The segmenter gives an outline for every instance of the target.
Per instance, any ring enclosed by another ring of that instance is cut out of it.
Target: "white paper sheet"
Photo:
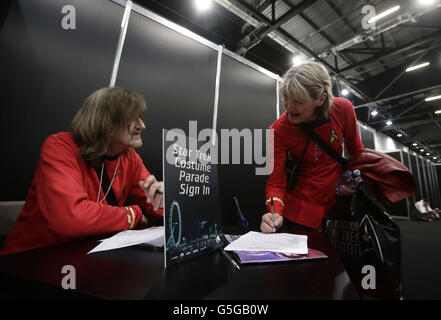
[[[269,234],[251,231],[232,242],[224,249],[228,251],[262,251],[277,252],[299,254],[308,254],[307,239],[307,235],[300,235],[284,233],[271,233]]]
[[[101,240],[102,242],[88,253],[89,254],[96,252],[110,250],[130,246],[142,244],[150,245],[155,246],[163,246],[164,242],[164,226],[156,226],[141,230],[128,230],[122,231],[111,237],[107,239]]]

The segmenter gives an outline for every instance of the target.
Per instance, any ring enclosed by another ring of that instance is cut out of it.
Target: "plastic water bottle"
[[[350,169],[343,173],[339,181],[335,187],[335,190],[338,195],[341,195],[340,189],[342,185],[344,185],[352,189],[356,189],[359,185],[361,181],[361,174],[360,170],[356,169],[352,171]]]
[[[357,188],[361,181],[361,174],[360,170],[356,169],[352,171],[349,170],[345,172],[345,185],[350,188],[353,189]]]

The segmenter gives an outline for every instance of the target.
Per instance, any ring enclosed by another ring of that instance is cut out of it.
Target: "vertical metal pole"
[[[223,46],[219,45],[218,47],[217,66],[216,72],[215,87],[214,106],[213,111],[212,138],[211,136],[212,145],[216,145],[216,137],[217,123],[218,109],[219,95],[220,83],[220,79],[222,60],[223,50]]]
[[[280,97],[279,88],[280,84],[279,79],[276,79],[276,118],[277,120],[280,116],[280,112],[279,108],[280,102]]]
[[[125,9],[122,20],[120,33],[114,62],[109,87],[114,87],[115,85],[117,75],[121,56],[126,34],[133,2],[129,0],[126,3]]]
[[[413,174],[415,169],[414,169],[412,165],[411,158],[410,149],[407,153],[408,161],[408,167],[412,174]],[[412,198],[412,202],[410,206],[409,207],[409,218],[411,218],[411,214],[413,209],[413,207],[411,208],[416,201],[416,195],[413,195]]]

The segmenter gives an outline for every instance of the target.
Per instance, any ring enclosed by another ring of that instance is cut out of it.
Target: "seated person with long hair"
[[[145,167],[141,159],[134,149],[142,146],[141,132],[145,129],[144,119],[146,110],[146,104],[143,98],[137,93],[125,88],[103,88],[92,93],[85,101],[73,120],[71,132],[62,132],[51,135],[44,141],[32,183],[27,196],[25,204],[14,226],[6,238],[1,254],[7,254],[66,242],[85,237],[130,229],[147,227],[148,221],[145,214],[158,217],[162,215],[163,197],[163,183],[158,181]],[[139,205],[125,205],[129,194]]]

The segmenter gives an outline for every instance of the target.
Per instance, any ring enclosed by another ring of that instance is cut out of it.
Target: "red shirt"
[[[14,226],[8,235],[0,254],[5,254],[62,243],[83,237],[102,234],[124,230],[135,226],[142,217],[142,209],[137,205],[127,207],[123,206],[129,193],[151,215],[162,215],[162,209],[154,212],[152,206],[146,203],[146,197],[145,193],[138,184],[139,180],[144,180],[150,175],[139,156],[132,148],[120,155],[120,160],[112,186],[115,196],[118,200],[118,206],[110,206],[105,200],[97,204],[98,191],[100,187],[100,181],[94,168],[87,165],[80,155],[79,148],[73,140],[71,132],[63,132],[49,136],[42,145],[40,156],[32,183],[27,196],[25,204]],[[113,177],[118,161],[111,161],[105,160],[105,167],[109,177]],[[101,190],[100,199],[104,198],[105,190]]]
[[[274,169],[267,182],[266,187],[267,211],[271,212],[270,198],[274,197],[274,212],[280,214],[285,218],[302,225],[312,228],[320,228],[322,219],[335,203],[336,197],[334,187],[342,173],[342,166],[334,160],[311,139],[304,157],[297,182],[293,191],[286,191],[286,173],[285,168],[286,150],[290,150],[291,155],[295,163],[299,161],[308,139],[307,134],[290,122],[286,113],[281,116],[270,127],[274,132]],[[343,98],[334,98],[333,104],[330,109],[330,122],[314,129],[316,133],[338,153],[342,154],[343,149],[342,144],[344,139],[345,146],[350,155],[354,155],[364,147],[359,136],[355,112],[351,102]]]

